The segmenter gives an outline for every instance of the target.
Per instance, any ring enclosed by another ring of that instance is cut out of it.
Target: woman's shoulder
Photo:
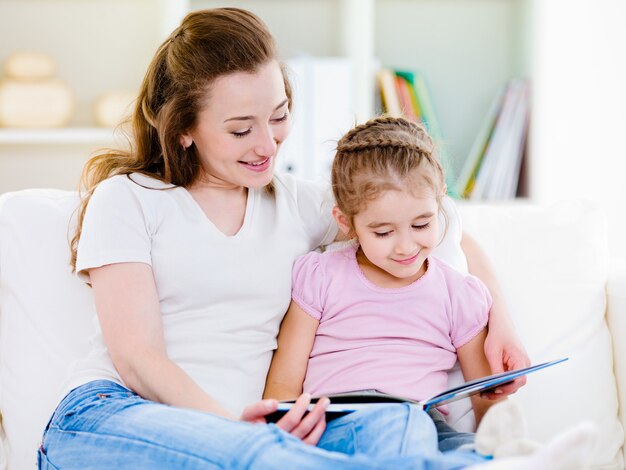
[[[141,173],[134,173],[115,175],[108,178],[99,183],[98,187],[126,187],[139,190],[144,189],[148,190],[173,188],[177,186],[169,184],[162,181],[157,178]]]
[[[100,182],[95,190],[95,195],[100,195],[115,196],[119,198],[123,198],[132,197],[141,199],[159,197],[158,195],[164,191],[161,190],[175,188],[176,186],[163,182],[156,178],[140,173],[131,173],[112,176]]]
[[[330,194],[329,190],[330,186],[319,181],[303,179],[288,173],[276,173],[273,179],[273,183],[277,193],[281,196],[286,196],[292,198],[297,201],[303,197],[311,196],[317,199],[321,196],[326,196]]]

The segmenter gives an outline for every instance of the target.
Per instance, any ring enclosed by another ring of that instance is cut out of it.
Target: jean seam
[[[258,448],[252,454],[246,453],[232,456],[228,463],[228,468],[237,468],[242,466],[243,463],[244,468],[248,468],[258,455]],[[274,424],[268,424],[270,425],[265,425],[267,430],[269,430],[271,436],[275,439],[273,443],[284,447],[288,445],[289,438],[290,436],[280,428]],[[260,441],[258,440],[263,438],[263,434],[253,433],[241,442],[241,447],[245,449],[250,449],[254,446],[251,444]],[[265,446],[261,446],[261,450],[265,448]],[[245,456],[244,460],[241,456]]]
[[[59,470],[59,468],[50,462],[50,461],[44,448],[43,442],[42,441],[38,450],[38,468],[41,468],[41,462],[45,460],[46,467],[44,468],[51,468],[55,470]]]
[[[196,459],[202,462],[209,463],[218,467],[221,467],[221,463],[204,457],[191,452],[169,447],[159,443],[155,443],[154,441],[143,439],[136,437],[131,437],[110,433],[83,431],[69,431],[57,428],[57,432],[69,435],[82,435],[113,438],[129,442],[138,442],[156,448],[165,450],[172,453],[179,454]]]

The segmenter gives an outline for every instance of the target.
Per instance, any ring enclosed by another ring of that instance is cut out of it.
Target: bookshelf
[[[343,57],[350,61],[354,71],[353,99],[355,120],[363,120],[374,113],[374,69],[379,64],[424,71],[431,88],[448,149],[458,168],[467,154],[497,87],[512,76],[530,74],[528,41],[533,0],[240,0],[234,1],[188,0],[3,0],[0,4],[0,29],[5,40],[0,43],[0,61],[14,50],[38,50],[49,53],[57,63],[58,76],[70,86],[76,98],[76,111],[68,129],[37,131],[14,131],[3,128],[0,133],[0,173],[10,173],[13,177],[0,179],[0,192],[39,185],[73,188],[66,177],[62,182],[57,176],[65,172],[75,175],[90,152],[109,143],[110,129],[94,129],[93,103],[101,93],[114,89],[133,90],[137,88],[147,65],[159,43],[187,11],[226,5],[248,8],[263,18],[277,39],[282,57],[288,59],[305,56],[320,57]],[[42,153],[59,156],[47,160]]]

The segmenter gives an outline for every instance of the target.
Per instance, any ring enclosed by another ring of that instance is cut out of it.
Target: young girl
[[[446,193],[444,172],[436,156],[432,141],[421,125],[399,118],[379,117],[353,129],[339,141],[332,171],[332,182],[336,205],[333,212],[339,228],[355,242],[343,248],[322,253],[312,252],[297,259],[293,268],[292,302],[282,324],[264,395],[280,399],[294,398],[304,391],[316,396],[372,389],[420,401],[447,389],[447,374],[458,358],[466,381],[492,373],[483,350],[491,300],[488,290],[478,278],[460,273],[430,254],[444,237],[446,215],[441,203]],[[437,426],[440,450],[450,450],[473,442],[473,434],[457,433],[444,422],[446,407],[429,412]],[[477,423],[493,401],[474,395],[472,402]]]

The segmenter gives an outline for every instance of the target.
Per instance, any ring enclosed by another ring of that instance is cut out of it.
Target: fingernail
[[[311,398],[311,394],[309,393],[303,393],[302,396],[306,398],[306,399],[310,401]]]
[[[493,392],[496,394],[502,394],[503,392],[502,390],[498,389],[497,389]]]
[[[277,407],[277,401],[275,400],[265,400],[264,402],[264,406],[266,410],[272,410],[276,405]]]
[[[324,397],[321,401],[321,403],[324,409],[327,409],[330,403],[330,399],[326,397]]]

